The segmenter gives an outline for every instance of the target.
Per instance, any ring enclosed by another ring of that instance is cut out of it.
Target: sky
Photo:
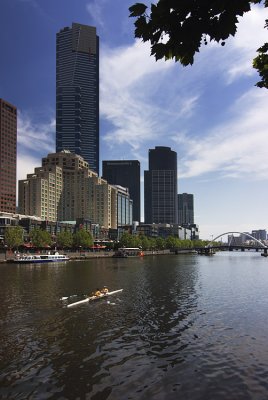
[[[237,35],[227,40],[225,46],[213,43],[203,47],[196,57],[193,66],[184,67],[173,61],[156,61],[150,54],[150,45],[134,38],[134,19],[129,17],[128,8],[137,1],[126,0],[0,0],[0,55],[0,97],[15,105],[18,109],[18,154],[17,179],[23,179],[41,165],[41,158],[55,151],[55,105],[56,33],[65,26],[70,26],[73,22],[96,26],[100,43],[100,172],[103,160],[128,159],[140,160],[141,165],[141,205],[143,217],[143,171],[148,169],[148,150],[157,146],[167,146],[178,153],[178,193],[189,193],[194,194],[195,222],[199,227],[201,239],[212,239],[225,232],[250,232],[256,229],[268,229],[267,199],[268,195],[268,163],[267,130],[268,92],[255,86],[260,77],[252,67],[252,60],[256,55],[256,51],[267,39],[267,31],[263,28],[268,15],[268,10],[256,5],[239,21]],[[142,1],[148,5],[151,1]]]

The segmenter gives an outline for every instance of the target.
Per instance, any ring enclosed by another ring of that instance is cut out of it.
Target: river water
[[[223,252],[210,257],[193,255],[154,256],[130,259],[97,259],[39,266],[0,264],[0,399],[64,399],[117,400],[138,399],[171,400],[175,399],[234,400],[266,400],[268,396],[268,260],[257,253]],[[67,301],[80,300],[84,295],[105,284],[112,290],[124,288],[123,292],[109,297],[109,301],[100,300],[71,308],[66,307]],[[60,298],[75,295],[64,302]]]

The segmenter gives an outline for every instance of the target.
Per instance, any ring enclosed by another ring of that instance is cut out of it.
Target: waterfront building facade
[[[32,215],[48,221],[74,221],[78,219],[91,221],[92,225],[98,225],[101,230],[106,229],[117,229],[118,224],[123,225],[132,223],[132,203],[127,189],[119,186],[109,185],[105,179],[98,177],[97,173],[88,168],[88,164],[82,157],[67,150],[57,153],[52,153],[42,159],[42,167],[36,168],[33,174],[28,174],[27,179],[19,181],[19,212],[23,214]]]
[[[115,185],[115,187],[117,191],[117,226],[125,226],[132,225],[133,221],[132,214],[133,216],[133,203],[132,199],[130,199],[128,188],[125,188],[119,185]]]
[[[112,186],[107,183],[107,181],[99,177],[94,179],[94,222],[97,222],[101,228],[110,228],[114,229],[117,228],[117,214],[116,193],[116,189]]]
[[[168,147],[159,146],[154,149],[149,149],[149,170],[144,172],[144,215],[146,224],[157,223],[165,223],[176,224],[178,220],[177,184],[177,153]]]
[[[252,231],[251,235],[256,239],[258,240],[265,241],[267,240],[267,231],[264,229],[261,229],[257,230],[252,230]]]
[[[183,193],[182,194],[178,194],[178,224],[182,226],[188,226],[194,224],[194,198],[193,194]]]
[[[106,161],[102,161],[102,175],[104,179],[108,181],[109,184],[115,185],[119,185],[123,187],[128,188],[130,197],[133,201],[133,221],[137,221],[140,222],[140,162],[137,160],[108,160]]]
[[[12,213],[16,212],[16,177],[17,155],[17,108],[8,102],[0,98],[0,211]]]
[[[18,200],[19,211],[21,214],[35,216],[45,220],[53,221],[57,221],[58,213],[58,207],[61,197],[63,184],[62,169],[58,166],[55,165],[50,168],[36,167],[33,174],[27,174],[26,180],[19,180],[19,202]]]
[[[99,39],[96,33],[96,27],[73,23],[71,27],[65,27],[57,33],[56,50],[56,153],[66,149],[81,156],[88,162],[89,168],[99,174]]]
[[[42,167],[48,169],[52,168],[56,166],[60,167],[62,171],[62,177],[63,181],[62,190],[58,206],[58,221],[73,221],[80,217],[94,221],[94,180],[91,178],[96,178],[98,177],[97,173],[89,169],[88,163],[79,155],[72,153],[68,150],[64,150],[58,153],[51,153],[42,159]]]

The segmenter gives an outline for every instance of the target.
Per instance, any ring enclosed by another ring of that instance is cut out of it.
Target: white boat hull
[[[87,298],[74,303],[68,304],[67,307],[71,307],[82,304],[92,301],[102,299],[114,294],[118,293],[123,291],[123,289],[119,289],[119,290],[112,291],[105,294],[101,294],[100,296],[95,296],[89,297]]]
[[[69,259],[66,255],[62,255],[58,253],[54,254],[38,254],[20,255],[12,259],[8,260],[9,263],[23,264],[36,263],[44,263],[59,262],[68,261]]]

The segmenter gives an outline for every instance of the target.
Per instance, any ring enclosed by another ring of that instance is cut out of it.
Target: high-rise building
[[[57,221],[58,217],[59,206],[62,194],[63,183],[62,170],[60,166],[55,165],[48,168],[44,167],[36,167],[33,174],[27,174],[27,178],[24,180],[19,180],[19,211],[21,214],[39,217],[43,220],[53,221]]]
[[[60,167],[62,171],[62,189],[60,199],[58,205],[58,221],[73,221],[79,218],[84,218],[94,222],[94,188],[95,182],[93,178],[98,179],[98,174],[88,168],[88,164],[82,157],[67,150],[63,150],[62,152],[56,153],[51,153],[46,157],[42,158],[42,168],[48,171],[56,166]]]
[[[252,230],[252,234],[251,234],[255,239],[260,240],[267,240],[267,231],[264,229],[260,229],[258,230]]]
[[[99,39],[97,35],[95,27],[73,23],[71,27],[65,27],[57,33],[56,50],[56,153],[66,149],[83,157],[88,163],[91,170],[99,173]]]
[[[133,221],[133,202],[130,198],[128,189],[120,186],[121,185],[115,185],[114,187],[116,188],[117,192],[117,226],[132,225]]]
[[[149,170],[144,172],[144,205],[145,223],[167,223],[176,224],[178,220],[177,183],[177,153],[171,150],[171,148],[162,146],[158,146],[153,149],[149,149]]]
[[[140,162],[137,160],[111,160],[109,161],[102,161],[102,175],[104,179],[108,181],[108,183],[114,185],[119,185],[128,188],[130,197],[133,201],[133,221],[140,221]]]
[[[193,194],[183,193],[182,194],[178,194],[178,224],[181,226],[186,226],[194,224],[194,198]]]
[[[0,211],[12,213],[16,213],[16,182],[17,148],[17,108],[3,99],[0,99]]]

